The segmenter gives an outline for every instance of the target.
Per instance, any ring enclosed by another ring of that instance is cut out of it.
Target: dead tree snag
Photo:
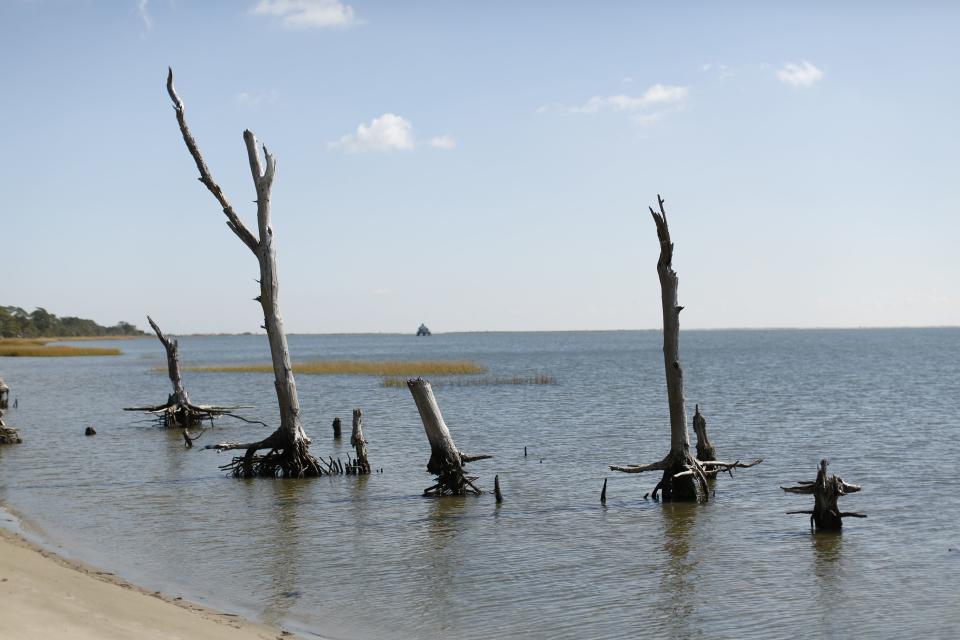
[[[463,465],[469,462],[493,457],[489,455],[470,456],[459,451],[454,443],[441,414],[429,382],[421,378],[407,380],[407,383],[415,402],[431,447],[431,455],[427,465],[427,471],[438,477],[436,484],[424,490],[424,495],[465,495],[468,491],[479,495],[483,492],[473,484],[477,477],[466,475]]]
[[[842,528],[842,518],[846,517],[867,518],[865,514],[854,512],[839,512],[838,499],[843,495],[861,491],[861,486],[845,483],[838,475],[827,476],[828,461],[822,458],[815,481],[800,481],[796,487],[781,487],[785,492],[800,494],[813,494],[815,499],[814,510],[792,511],[786,513],[793,514],[810,514],[811,526],[821,530],[838,530]]]
[[[264,440],[246,443],[223,443],[207,446],[219,451],[245,449],[245,454],[223,467],[237,477],[277,477],[296,478],[321,475],[329,470],[322,470],[321,465],[308,451],[310,442],[301,424],[299,403],[279,303],[275,239],[271,219],[271,191],[276,168],[276,160],[264,145],[262,162],[253,132],[244,131],[243,136],[256,193],[258,238],[246,228],[213,178],[185,121],[183,103],[174,90],[172,68],[167,77],[167,91],[172,101],[183,140],[197,167],[202,182],[218,202],[227,218],[227,225],[257,258],[260,272],[260,294],[256,299],[263,309],[264,327],[267,332],[275,378],[275,389],[279,406],[280,427]],[[258,455],[257,451],[268,449],[266,455]]]
[[[123,408],[127,411],[139,411],[154,415],[163,426],[187,428],[223,415],[231,415],[234,410],[247,407],[245,406],[229,406],[195,405],[191,403],[182,381],[177,340],[168,338],[150,316],[146,317],[166,352],[168,373],[173,389],[165,404],[153,406]]]
[[[695,414],[693,418],[693,426],[697,439],[697,459],[701,461],[711,461],[715,460],[715,450],[710,442],[706,432],[706,420],[699,411],[698,403],[695,407]]]
[[[367,456],[366,441],[363,434],[362,425],[362,411],[354,408],[353,413],[351,444],[355,449],[356,453],[356,459],[350,462],[347,468],[347,473],[361,475],[370,473],[370,467]]]
[[[699,460],[691,456],[686,420],[683,380],[683,373],[679,358],[679,317],[683,307],[678,304],[678,277],[672,266],[674,245],[671,239],[663,199],[658,195],[658,212],[650,206],[649,210],[655,223],[660,247],[657,270],[661,288],[663,327],[663,351],[669,409],[671,440],[671,449],[663,460],[645,465],[610,465],[611,470],[633,473],[657,470],[664,472],[653,492],[654,499],[658,499],[658,494],[662,489],[663,501],[707,501],[709,496],[707,477],[714,476],[720,471],[756,465],[762,460],[757,460],[747,464]]]
[[[0,408],[0,444],[16,444],[23,443],[16,428],[5,425],[3,420],[4,410]]]

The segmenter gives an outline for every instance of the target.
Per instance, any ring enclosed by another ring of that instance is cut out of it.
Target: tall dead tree
[[[272,358],[280,417],[280,427],[263,440],[245,443],[222,443],[207,446],[219,451],[245,449],[245,455],[222,467],[237,477],[292,477],[318,476],[324,473],[320,463],[309,452],[310,441],[301,424],[300,407],[278,300],[278,281],[273,227],[271,221],[271,191],[277,163],[264,144],[262,163],[253,132],[246,130],[243,134],[251,173],[256,192],[258,237],[250,232],[240,219],[213,178],[184,119],[184,105],[174,89],[172,68],[167,77],[167,91],[173,103],[182,137],[200,173],[200,180],[217,200],[227,218],[227,226],[258,259],[260,274],[260,294],[255,298],[261,305]],[[269,450],[265,455],[257,455],[259,450]]]
[[[655,500],[662,489],[664,501],[686,501],[707,500],[710,495],[706,477],[738,467],[747,467],[759,464],[760,460],[745,464],[738,461],[732,463],[698,460],[691,455],[686,419],[682,369],[679,359],[679,317],[683,307],[678,304],[678,278],[672,264],[674,245],[671,239],[663,199],[658,195],[659,212],[648,207],[655,223],[660,247],[657,270],[661,288],[663,327],[663,352],[670,419],[671,447],[666,457],[658,462],[642,465],[610,465],[611,470],[633,473],[658,470],[662,471],[662,477],[652,493]]]
[[[861,491],[861,486],[846,483],[837,475],[827,476],[828,461],[822,458],[816,479],[812,481],[800,481],[796,487],[780,487],[786,492],[798,494],[813,494],[815,499],[814,510],[791,511],[787,514],[809,514],[811,518],[811,526],[823,530],[838,530],[842,528],[842,518],[847,517],[866,518],[866,515],[858,512],[839,512],[838,499],[843,495]]]
[[[479,495],[483,492],[473,484],[477,476],[467,476],[462,465],[469,462],[493,457],[489,455],[480,455],[470,456],[458,450],[443,419],[429,382],[421,378],[407,380],[407,383],[415,402],[431,447],[431,455],[427,465],[427,471],[437,476],[437,483],[424,490],[424,495],[465,495],[468,491]]]
[[[193,405],[190,401],[182,380],[177,340],[168,338],[150,316],[146,317],[166,352],[168,374],[173,390],[165,404],[153,406],[123,408],[127,411],[140,411],[154,415],[165,427],[181,427],[186,428],[199,424],[204,420],[226,415],[231,415],[234,410],[248,407],[238,406]]]

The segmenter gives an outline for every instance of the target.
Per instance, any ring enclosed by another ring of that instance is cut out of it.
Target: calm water
[[[21,403],[8,422],[20,427],[25,444],[0,449],[0,498],[52,545],[145,585],[296,630],[336,638],[602,638],[619,636],[748,638],[960,636],[960,551],[960,493],[955,450],[960,409],[960,329],[689,332],[681,338],[688,402],[699,402],[721,459],[766,458],[760,466],[717,481],[715,499],[707,505],[664,505],[642,500],[659,478],[652,474],[628,475],[607,472],[607,463],[653,462],[668,451],[668,421],[658,332],[446,334],[423,339],[404,336],[292,336],[294,358],[469,358],[488,366],[491,375],[549,373],[557,378],[556,386],[435,387],[437,399],[459,448],[496,457],[470,465],[487,489],[499,473],[506,501],[498,507],[491,496],[426,500],[428,444],[408,390],[380,388],[378,378],[298,376],[303,415],[317,455],[345,456],[350,442],[333,443],[329,422],[362,406],[372,461],[384,474],[297,481],[236,481],[217,471],[228,454],[184,449],[179,435],[143,423],[120,407],[165,401],[168,391],[161,346],[154,338],[123,342],[120,358],[2,359],[0,371]],[[850,520],[842,535],[811,535],[807,517],[783,512],[811,507],[811,498],[783,494],[778,485],[811,478],[824,455],[834,472],[865,489],[840,501],[843,508],[869,513],[867,520]],[[246,416],[277,423],[270,375],[185,374],[195,403],[256,403]],[[183,337],[180,351],[186,363],[265,362],[269,359],[265,337]],[[221,439],[255,439],[267,433],[265,428],[224,418],[197,445]],[[607,507],[598,504],[603,478],[609,478]],[[83,437],[86,425],[96,426],[99,436]]]

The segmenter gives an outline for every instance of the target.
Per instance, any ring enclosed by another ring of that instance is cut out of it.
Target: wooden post
[[[499,478],[498,474],[495,475],[494,488],[495,500],[498,504],[503,502],[503,498],[500,487]]]
[[[355,447],[356,455],[355,466],[354,472],[358,474],[370,474],[370,467],[367,456],[367,450],[362,428],[362,412],[359,408],[353,410],[353,417],[351,441],[351,446]]]
[[[184,106],[173,85],[173,74],[170,68],[167,80],[167,91],[173,103],[178,123],[184,142],[196,165],[202,182],[218,202],[227,218],[227,225],[257,258],[260,272],[260,295],[255,298],[262,308],[274,372],[274,383],[280,414],[280,427],[272,434],[259,442],[241,443],[222,443],[207,447],[219,450],[246,449],[245,455],[226,466],[237,477],[300,477],[322,475],[318,461],[307,452],[310,442],[301,424],[299,403],[283,321],[280,311],[275,236],[271,218],[271,191],[276,169],[276,161],[264,144],[262,163],[254,133],[244,130],[243,137],[256,194],[258,238],[254,236],[240,219],[213,178],[185,121]],[[257,456],[256,452],[262,449],[271,449],[266,456]]]
[[[846,494],[861,491],[861,486],[846,483],[839,477],[835,475],[828,477],[827,472],[828,463],[827,459],[822,459],[815,481],[801,481],[797,487],[781,487],[785,492],[800,494],[813,494],[815,499],[814,510],[790,511],[789,514],[809,514],[811,518],[811,525],[820,530],[838,530],[842,528],[842,518],[847,517],[867,518],[865,514],[854,512],[839,512],[838,499]]]
[[[333,431],[333,435],[334,439],[340,439],[341,435],[341,427],[342,425],[340,417],[335,417],[332,424]]]
[[[454,443],[441,414],[429,382],[420,378],[407,380],[407,383],[418,409],[431,449],[431,455],[427,465],[427,471],[439,477],[437,483],[424,491],[424,495],[463,495],[469,490],[478,495],[482,493],[473,483],[476,477],[467,477],[462,466],[467,462],[492,457],[488,455],[469,456],[459,451]]]

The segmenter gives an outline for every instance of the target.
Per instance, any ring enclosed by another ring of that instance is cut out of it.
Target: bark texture
[[[427,465],[427,471],[437,476],[437,483],[425,490],[424,495],[465,495],[468,491],[478,495],[482,493],[473,483],[478,477],[466,475],[463,466],[468,462],[492,457],[488,455],[470,456],[459,451],[456,446],[441,414],[429,382],[421,378],[407,380],[407,384],[415,401],[419,413],[431,448],[431,455]]]
[[[370,468],[367,455],[366,441],[363,434],[362,423],[362,413],[361,409],[353,409],[353,418],[351,440],[351,446],[355,447],[356,457],[348,468],[350,473],[357,474],[370,474]]]
[[[275,378],[274,384],[280,413],[280,427],[262,441],[247,443],[222,443],[208,447],[220,450],[246,449],[245,455],[223,467],[238,477],[292,477],[317,476],[322,474],[321,465],[308,452],[310,441],[303,429],[300,418],[300,407],[279,305],[279,292],[274,235],[271,218],[271,191],[276,169],[276,160],[264,145],[262,162],[253,132],[244,131],[243,136],[256,193],[258,238],[247,229],[211,175],[184,118],[184,106],[173,86],[172,68],[167,78],[167,91],[173,103],[182,137],[200,173],[200,179],[218,202],[227,218],[227,225],[257,258],[260,272],[260,294],[256,299],[262,307]],[[270,451],[262,457],[256,453],[264,448]]]
[[[867,518],[865,514],[854,512],[840,512],[838,505],[838,499],[844,495],[861,491],[861,486],[846,483],[836,475],[828,476],[827,471],[828,463],[827,459],[822,459],[815,481],[800,481],[796,487],[780,487],[786,492],[798,494],[813,494],[815,499],[814,510],[795,511],[787,512],[791,514],[809,514],[811,518],[811,526],[819,530],[840,530],[842,526],[842,518],[847,517]]]

